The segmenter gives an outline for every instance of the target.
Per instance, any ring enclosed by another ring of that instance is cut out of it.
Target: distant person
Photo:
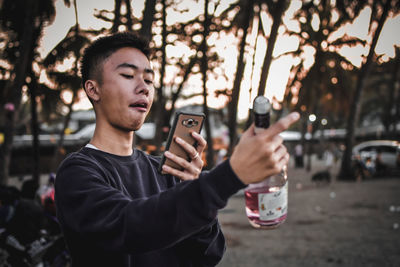
[[[325,150],[324,154],[325,166],[326,170],[330,172],[333,166],[334,162],[334,156],[331,150],[330,149],[326,149],[328,150]]]
[[[374,175],[376,171],[376,166],[371,157],[367,157],[365,160],[365,161],[364,165],[368,172],[372,175]]]
[[[174,140],[190,154],[191,161],[168,153],[164,155],[182,167],[183,171],[165,166],[163,170],[167,175],[160,174],[157,170],[161,158],[150,155],[133,147],[134,131],[139,130],[151,108],[154,96],[154,72],[150,63],[150,53],[147,41],[131,33],[118,33],[96,39],[85,51],[82,60],[81,71],[84,88],[95,110],[96,124],[94,135],[88,144],[77,152],[69,154],[59,167],[55,181],[55,195],[57,214],[72,260],[72,267],[85,266],[107,267],[132,266],[158,266],[215,266],[221,259],[225,250],[225,240],[217,220],[218,210],[224,207],[230,197],[250,183],[258,182],[273,174],[279,173],[288,162],[289,156],[279,134],[300,118],[298,113],[289,114],[261,134],[254,135],[254,125],[243,134],[231,157],[208,172],[202,172],[203,162],[200,157],[207,143],[201,135],[192,133],[198,144],[197,148],[178,139]]]
[[[355,177],[356,180],[359,181],[370,178],[374,175],[375,171],[375,165],[371,158],[369,157],[364,160],[362,159],[360,155],[355,155],[354,161],[353,164],[353,170]]]
[[[27,180],[26,180],[22,183],[21,192],[21,196],[22,198],[31,199],[35,199],[36,193],[39,187],[39,185],[37,181],[31,178]]]
[[[302,168],[304,167],[303,152],[303,147],[300,143],[295,146],[295,167],[298,168]]]
[[[384,175],[387,169],[387,165],[383,162],[382,155],[382,154],[381,150],[377,150],[377,156],[376,154],[375,164],[376,174],[379,175]]]

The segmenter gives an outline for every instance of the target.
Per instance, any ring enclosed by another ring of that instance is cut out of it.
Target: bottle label
[[[288,195],[288,182],[286,182],[284,186],[274,192],[266,193],[258,193],[259,212],[259,216],[260,220],[274,220],[279,218],[287,213]]]

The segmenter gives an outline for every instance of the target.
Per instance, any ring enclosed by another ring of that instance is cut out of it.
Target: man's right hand
[[[243,133],[237,146],[236,146],[230,159],[230,163],[233,170],[242,182],[246,184],[255,183],[259,182],[272,175],[277,174],[282,171],[283,167],[288,164],[289,158],[286,148],[283,144],[283,139],[279,134],[289,128],[291,124],[297,121],[300,117],[299,113],[294,112],[281,119],[264,131],[255,135],[254,132],[254,124]]]

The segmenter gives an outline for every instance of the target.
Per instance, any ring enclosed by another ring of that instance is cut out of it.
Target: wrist
[[[244,184],[246,185],[251,184],[249,183],[251,182],[247,181],[246,176],[242,171],[240,167],[240,163],[237,163],[233,157],[229,158],[229,164],[232,170],[238,179],[239,180]]]

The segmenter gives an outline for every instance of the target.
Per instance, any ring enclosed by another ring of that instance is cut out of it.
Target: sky
[[[245,59],[247,63],[241,89],[238,111],[238,120],[245,119],[257,91],[262,63],[266,50],[266,38],[259,38],[256,51],[255,72],[251,81],[250,72],[253,55]],[[68,31],[75,23],[74,9],[65,7],[63,0],[56,0],[56,19],[52,24],[45,28],[44,35],[39,52],[44,57],[59,41],[63,39]],[[291,66],[297,61],[290,56],[286,56],[272,62],[270,69],[266,87],[266,95],[271,101],[274,97],[279,101],[283,100],[285,90]],[[103,27],[111,28],[111,24],[93,17],[94,11],[104,9],[112,11],[114,7],[114,0],[77,0],[79,23],[83,29],[99,29]],[[394,45],[400,46],[400,36],[397,31],[400,27],[400,16],[387,20],[376,48],[376,54],[385,54],[384,59],[394,56]],[[237,48],[237,43],[233,35],[227,35],[220,40],[215,39],[213,44],[218,48],[220,56],[224,58],[223,64],[226,69],[225,74],[233,78],[237,68],[229,66],[236,66],[238,53]],[[370,10],[364,10],[352,25],[348,25],[337,32],[338,36],[345,32],[363,39],[368,39],[367,28],[370,14]],[[298,41],[292,37],[281,35],[276,41],[273,57],[297,48]],[[359,47],[342,49],[341,53],[345,56],[356,66],[361,66],[362,56],[368,54],[368,48]],[[215,78],[210,78],[207,84],[208,88],[212,89],[232,88],[232,80],[229,84],[217,71]],[[295,29],[297,22],[290,19],[294,11],[301,6],[301,1],[296,0],[291,2],[290,6],[282,22]],[[192,76],[186,92],[201,92],[201,76]],[[209,107],[220,108],[225,105],[227,99],[222,96],[216,98],[211,92],[208,101]],[[144,0],[134,0],[132,5],[134,17],[141,17]],[[185,1],[182,3],[192,3],[186,7],[201,14],[203,7],[202,1],[196,4],[190,1]],[[77,109],[84,109],[92,106],[83,94],[81,102],[73,107]],[[262,14],[262,21],[267,33],[272,23],[267,14]],[[169,13],[167,17],[167,23],[173,23],[182,14],[173,14]],[[168,53],[181,53],[185,49],[178,47],[168,47]],[[313,56],[311,50],[307,62],[311,66],[313,62]],[[200,97],[189,100],[192,102],[201,103],[203,99]],[[180,101],[177,105],[189,104],[189,101]],[[235,0],[224,0],[226,5]],[[170,78],[174,77],[172,68]],[[248,91],[254,87],[252,94]],[[187,13],[187,17],[195,15]],[[284,31],[282,26],[280,32]]]

